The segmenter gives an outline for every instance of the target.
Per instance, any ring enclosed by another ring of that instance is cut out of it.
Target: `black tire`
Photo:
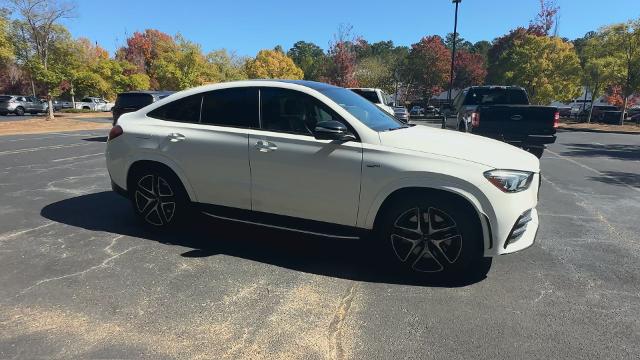
[[[491,259],[483,257],[482,229],[475,211],[461,199],[449,195],[437,193],[421,193],[396,198],[386,208],[377,226],[376,234],[382,245],[382,251],[390,263],[400,271],[408,273],[424,273],[434,278],[452,278],[484,276],[490,267]],[[417,220],[420,216],[423,220],[418,224]]]
[[[18,116],[23,116],[25,112],[24,110],[25,109],[21,107],[17,107],[14,112]]]
[[[160,166],[143,166],[133,170],[129,177],[128,188],[131,201],[135,212],[142,221],[147,225],[153,228],[160,229],[174,229],[179,225],[184,223],[189,217],[191,210],[190,202],[187,194],[182,184],[179,179],[172,171]]]

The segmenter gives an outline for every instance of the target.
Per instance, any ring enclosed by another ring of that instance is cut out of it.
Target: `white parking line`
[[[595,169],[588,166],[577,161],[564,156],[547,149],[548,152],[555,155],[557,157],[575,164],[596,174],[602,177],[624,186],[630,189],[635,191],[640,192],[640,188],[637,188],[630,185],[611,176],[605,174]]]
[[[38,140],[53,139],[69,137],[81,137],[94,136],[98,136],[97,134],[89,133],[80,134],[76,133],[49,133],[49,135],[56,135],[54,136],[50,136],[32,137],[28,138],[8,139],[2,139],[0,136],[0,143],[7,142],[13,142],[33,140]]]
[[[52,162],[58,162],[62,161],[79,159],[89,157],[101,155],[104,155],[104,152],[100,152],[102,153],[89,154],[80,156],[70,157],[52,160]]]
[[[31,148],[20,149],[4,151],[0,152],[0,156],[2,155],[6,155],[24,153],[37,151],[44,150],[51,150],[63,148],[77,147],[80,146],[92,144],[89,142],[83,142],[81,143],[75,143],[67,145],[58,145],[46,146]]]

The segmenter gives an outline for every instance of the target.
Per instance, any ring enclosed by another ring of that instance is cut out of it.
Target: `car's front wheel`
[[[21,107],[17,107],[14,112],[15,112],[15,114],[19,116],[23,116],[25,112],[24,110],[25,109]]]
[[[389,255],[391,262],[401,269],[421,273],[430,273],[434,275],[454,276],[477,275],[478,267],[491,261],[483,257],[482,230],[476,215],[459,199],[438,194],[429,194],[424,196],[406,196],[394,201],[385,213],[380,226],[379,236],[383,242],[385,252]]]
[[[135,212],[146,224],[158,228],[172,228],[186,219],[189,211],[189,204],[188,197],[182,185],[177,177],[171,172],[162,168],[147,167],[136,170],[132,175],[132,178],[129,184],[130,188],[129,191]]]

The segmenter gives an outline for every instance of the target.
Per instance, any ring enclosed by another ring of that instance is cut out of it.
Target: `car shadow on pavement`
[[[593,176],[589,178],[592,180],[597,181],[608,184],[615,185],[621,185],[625,184],[634,187],[640,188],[640,174],[635,173],[612,171],[603,171],[601,176]]]
[[[97,137],[84,138],[81,140],[92,142],[106,142],[108,138],[107,136],[101,136]]]
[[[212,219],[203,215],[194,216],[193,220],[179,233],[173,234],[149,229],[137,219],[128,200],[109,190],[70,198],[47,205],[41,211],[42,216],[53,221],[93,231],[101,231],[145,239],[169,245],[183,246],[192,249],[180,254],[186,258],[199,258],[220,255],[228,255],[303,272],[358,281],[438,287],[459,287],[472,284],[485,279],[491,263],[472,275],[461,278],[451,278],[435,277],[422,274],[415,275],[389,270],[371,242],[366,240],[346,240],[307,235],[244,224],[239,224]]]
[[[568,150],[567,150],[560,154],[564,156],[592,157],[605,156],[613,159],[628,160],[640,160],[640,146],[636,145],[616,144],[601,145],[599,144],[585,144],[575,143],[573,144],[567,144]]]

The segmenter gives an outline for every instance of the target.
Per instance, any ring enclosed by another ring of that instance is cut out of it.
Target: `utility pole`
[[[451,104],[451,99],[453,84],[454,73],[455,55],[456,50],[457,30],[458,9],[459,3],[463,0],[452,0],[452,3],[455,3],[454,31],[453,34],[452,55],[451,62],[450,77],[450,81],[447,99],[449,104]]]

